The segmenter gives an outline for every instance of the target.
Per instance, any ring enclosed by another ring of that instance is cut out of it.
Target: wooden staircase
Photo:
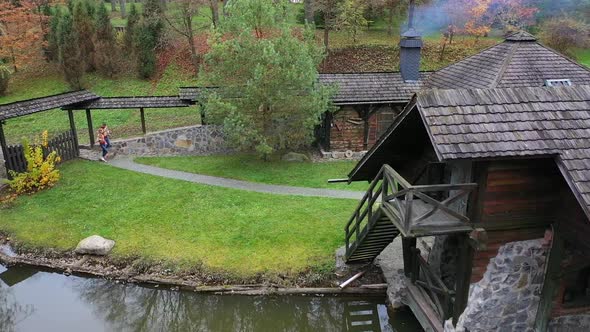
[[[345,227],[346,254],[345,259],[347,263],[373,260],[400,234],[405,238],[457,233],[467,233],[473,230],[473,226],[467,217],[456,211],[452,206],[456,202],[461,199],[465,199],[469,193],[478,186],[473,183],[459,184],[411,185],[400,175],[388,165],[384,165],[371,183],[369,188]],[[446,197],[441,202],[433,197]]]
[[[361,231],[358,238],[354,243],[350,251],[352,254],[348,257],[347,262],[351,263],[373,259],[380,254],[382,250],[391,243],[400,233],[396,227],[382,211],[381,209],[378,209],[376,214],[374,214],[369,222]]]

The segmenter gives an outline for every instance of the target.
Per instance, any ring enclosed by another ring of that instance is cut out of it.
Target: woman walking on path
[[[108,148],[109,148],[107,131],[105,130],[106,128],[106,124],[104,124],[98,129],[97,133],[97,137],[98,143],[99,143],[102,150],[102,156],[100,160],[107,163],[106,158],[108,154]]]
[[[106,123],[103,123],[102,125],[104,133],[106,144],[107,142],[107,149],[111,147],[111,142],[110,140],[111,132]]]

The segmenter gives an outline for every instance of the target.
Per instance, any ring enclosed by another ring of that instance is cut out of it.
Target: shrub
[[[61,160],[55,151],[45,154],[48,146],[48,134],[45,130],[41,136],[40,143],[38,138],[36,144],[32,145],[27,141],[24,142],[24,152],[27,163],[27,168],[26,172],[20,173],[11,170],[10,173],[13,179],[9,181],[9,186],[16,194],[20,195],[26,193],[33,193],[51,187],[57,183],[60,177],[59,171],[56,168],[56,164]]]
[[[11,73],[7,66],[2,64],[0,64],[0,96],[4,95],[8,87],[9,82],[11,74]]]
[[[547,21],[542,25],[540,35],[543,42],[547,45],[564,54],[572,56],[572,50],[575,48],[582,48],[588,46],[588,36],[590,32],[590,28],[588,24],[581,20],[571,17],[564,16],[566,17],[554,18]]]

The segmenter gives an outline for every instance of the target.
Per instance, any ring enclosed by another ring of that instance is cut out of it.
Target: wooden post
[[[535,331],[539,332],[543,332],[547,331],[548,324],[552,308],[553,300],[556,291],[558,287],[558,275],[560,272],[564,249],[564,242],[559,230],[559,226],[554,227],[552,245],[548,256],[546,270],[540,301],[537,312],[535,322]]]
[[[145,136],[146,133],[146,128],[145,119],[144,108],[140,108],[140,113],[141,121],[142,131]]]
[[[413,252],[412,251],[416,246],[416,238],[410,238],[402,237],[403,260],[404,262],[404,273],[406,277],[410,277],[412,270],[412,256]]]
[[[95,139],[94,135],[92,119],[91,115],[91,111],[90,109],[86,109],[86,113],[88,128],[90,144],[91,147],[94,147]]]
[[[68,110],[68,116],[70,124],[70,127],[71,133],[74,139],[74,143],[76,148],[76,157],[79,156],[79,147],[76,129],[75,124],[73,111],[72,110]]]
[[[0,120],[0,148],[1,146],[4,162],[4,166],[6,170],[7,175],[10,179],[10,175],[8,173],[8,153],[7,144],[4,132],[3,126],[6,122],[4,120]]]
[[[474,248],[470,243],[470,237],[466,234],[464,235],[458,235],[460,244],[458,261],[456,266],[457,270],[455,286],[455,301],[453,309],[453,325],[456,325],[459,318],[467,306],[470,283],[472,272],[474,252]]]

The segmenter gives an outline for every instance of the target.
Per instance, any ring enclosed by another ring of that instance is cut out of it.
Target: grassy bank
[[[354,183],[350,185],[340,183],[336,184],[328,184],[327,179],[345,178],[355,165],[356,161],[341,161],[320,163],[304,162],[286,162],[280,161],[277,156],[273,161],[264,161],[253,155],[221,155],[217,156],[158,157],[144,157],[134,159],[140,163],[175,170],[241,180],[280,185],[286,185],[304,187],[365,191],[368,183]]]
[[[9,233],[21,243],[35,247],[48,247],[63,250],[73,249],[80,239],[95,234],[116,240],[113,255],[117,257],[140,257],[149,261],[162,260],[175,268],[189,268],[201,265],[207,271],[223,271],[239,277],[247,277],[261,273],[290,275],[312,269],[332,267],[334,250],[343,244],[343,228],[357,201],[272,195],[200,185],[131,172],[92,162],[77,161],[64,164],[61,168],[63,179],[55,188],[30,196],[20,197],[12,208],[0,210],[0,229]]]

